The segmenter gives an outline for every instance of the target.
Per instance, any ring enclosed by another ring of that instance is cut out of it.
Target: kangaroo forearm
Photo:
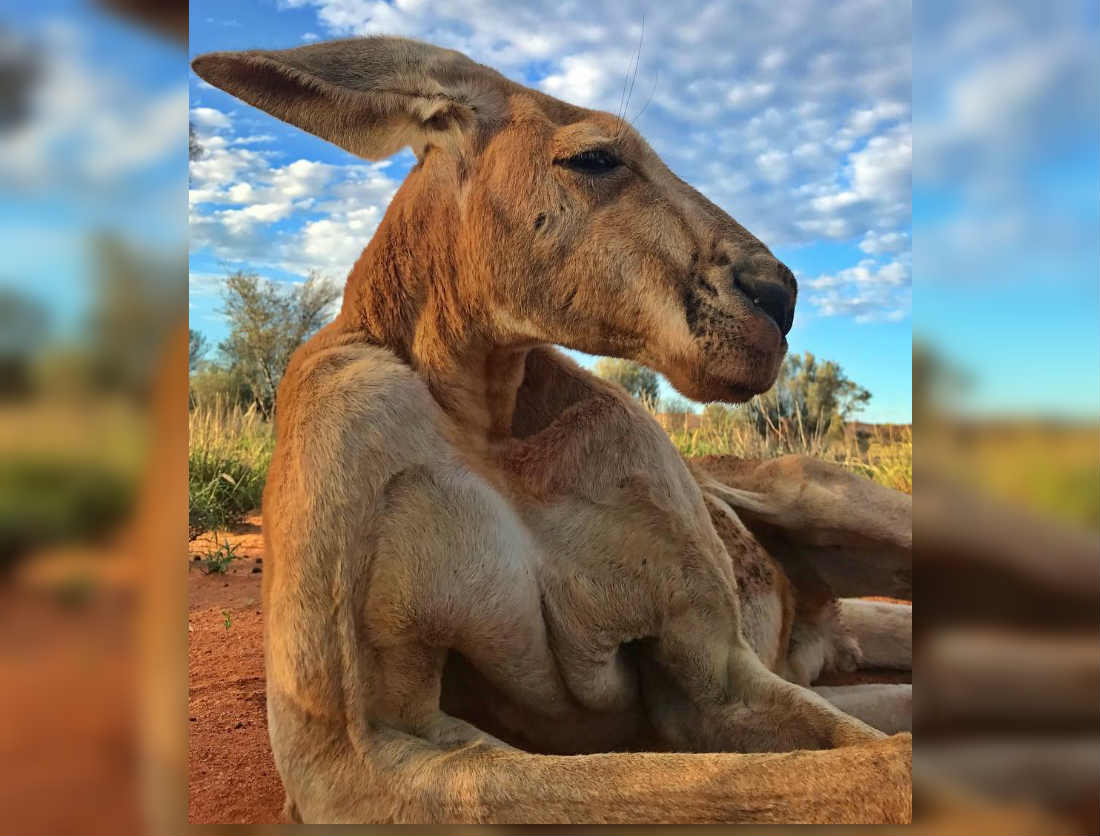
[[[485,751],[467,757],[444,755],[434,771],[436,800],[445,802],[440,809],[421,809],[409,820],[466,822],[543,823],[906,823],[911,817],[911,736],[900,735],[880,741],[825,751],[772,754],[726,754],[622,753],[581,756],[539,756],[512,750]]]

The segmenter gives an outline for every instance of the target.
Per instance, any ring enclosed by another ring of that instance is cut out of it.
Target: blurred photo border
[[[1097,833],[1100,821],[1100,315],[1098,311],[1100,172],[1100,27],[1096,3],[913,2],[914,552],[914,833]],[[179,101],[178,216],[165,214],[161,239],[146,247],[113,225],[111,210],[158,212],[149,194],[61,159],[47,161],[57,177],[0,182],[0,227],[29,209],[56,213],[63,204],[87,224],[41,245],[71,250],[80,267],[71,293],[91,299],[92,319],[43,325],[49,312],[5,294],[5,329],[17,348],[0,369],[6,398],[0,409],[1,513],[42,516],[35,547],[6,540],[0,614],[4,772],[0,790],[3,832],[226,832],[231,828],[187,825],[187,567],[185,561],[188,377],[183,358],[187,314],[185,97]],[[117,43],[134,44],[136,67],[152,49],[178,57],[180,88],[187,79],[187,8],[179,3],[107,0],[73,5],[72,28],[100,15],[119,28]],[[0,118],[4,130],[34,116],[34,86],[58,58],[21,31],[18,3],[0,12]],[[414,827],[415,833],[593,832],[593,827]],[[49,502],[57,492],[80,497],[80,514],[62,516]],[[699,826],[598,828],[610,832],[712,832]],[[48,402],[20,394],[39,378],[51,380]],[[26,453],[48,451],[47,465],[24,478]],[[233,826],[231,832],[284,833],[295,827]],[[404,828],[360,827],[355,832],[410,832]]]

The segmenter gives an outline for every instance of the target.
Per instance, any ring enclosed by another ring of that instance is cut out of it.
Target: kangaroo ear
[[[408,144],[420,157],[428,145],[457,148],[462,137],[487,120],[499,119],[504,112],[506,78],[457,52],[409,40],[389,37],[367,37],[320,43],[286,50],[206,53],[191,63],[198,76],[248,103],[362,157],[374,160],[386,158]]]

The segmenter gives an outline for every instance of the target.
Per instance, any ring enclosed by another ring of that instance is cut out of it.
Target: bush
[[[659,395],[659,379],[657,373],[650,369],[632,361],[618,358],[602,357],[594,365],[592,370],[597,376],[618,384],[630,394],[645,404],[652,406],[657,404]]]
[[[206,363],[190,375],[190,399],[192,407],[212,407],[225,408],[238,406],[245,408],[255,400],[250,386],[242,371],[236,368],[228,368],[210,363]]]
[[[103,463],[48,457],[38,454],[0,458],[0,569],[7,569],[13,561],[30,549],[61,542],[93,541],[109,533],[122,521],[130,510],[134,497],[135,484],[132,475]]]
[[[253,399],[265,417],[274,416],[278,385],[294,350],[332,318],[334,305],[341,297],[341,286],[315,272],[296,285],[286,285],[265,280],[254,273],[238,271],[227,276],[223,291],[224,313],[230,326],[230,334],[218,347],[229,368],[243,376]]]
[[[198,561],[198,565],[203,574],[225,574],[232,562],[238,559],[237,550],[238,546],[224,541],[215,549],[208,551],[205,557]]]
[[[842,368],[834,361],[819,361],[810,351],[800,355],[789,355],[783,361],[776,382],[769,391],[750,400],[745,406],[760,435],[781,434],[793,425],[801,435],[804,444],[815,445],[832,432],[833,438],[840,436],[844,424],[865,406],[871,398],[870,392],[847,377]]]

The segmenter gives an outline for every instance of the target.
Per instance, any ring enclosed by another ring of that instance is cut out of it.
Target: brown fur
[[[661,370],[689,397],[739,401],[770,386],[782,357],[796,289],[791,273],[731,218],[673,175],[629,126],[608,114],[580,109],[519,86],[456,53],[399,39],[367,38],[275,52],[219,53],[196,58],[195,71],[233,94],[361,155],[376,158],[410,144],[420,157],[349,277],[341,315],[294,355],[280,387],[276,450],[264,499],[266,664],[272,745],[293,816],[307,822],[901,822],[910,818],[910,738],[888,738],[775,673],[795,618],[785,581],[718,491],[704,493],[656,423],[622,391],[589,375],[547,345],[634,358]],[[775,620],[779,634],[757,631],[774,645],[764,665],[743,631],[742,601]],[[612,149],[623,164],[598,175],[575,170],[572,157],[597,147]],[[716,512],[729,519],[732,558],[711,521]]]

